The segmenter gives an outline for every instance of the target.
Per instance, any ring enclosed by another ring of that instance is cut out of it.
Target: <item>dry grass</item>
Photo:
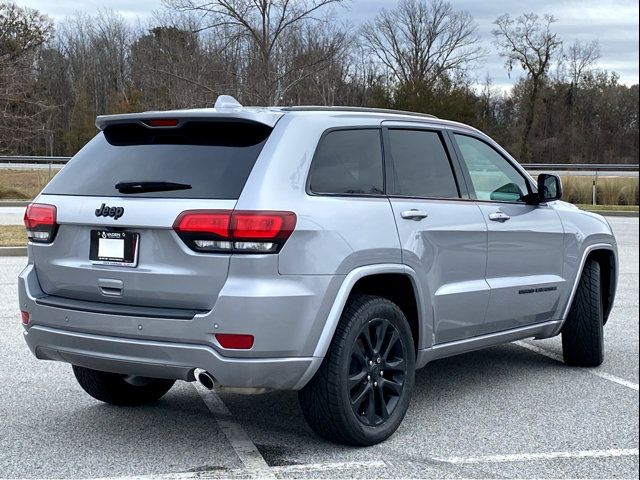
[[[24,226],[20,225],[0,225],[0,247],[15,246],[25,246],[27,242],[26,232]]]
[[[14,200],[19,199],[28,200],[33,198],[42,190],[49,180],[49,174],[48,169],[18,170],[17,169],[0,169],[0,199],[7,199]],[[56,174],[60,169],[52,169],[52,176]]]
[[[633,206],[639,204],[639,182],[637,178],[618,177],[598,178],[597,201],[597,205],[629,205]],[[593,177],[563,177],[564,194],[563,199],[569,202],[577,204],[592,204],[592,197]]]

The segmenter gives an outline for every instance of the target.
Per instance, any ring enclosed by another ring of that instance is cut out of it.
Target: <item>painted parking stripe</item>
[[[208,390],[197,382],[193,382],[194,387],[206,405],[213,415],[217,423],[240,460],[244,467],[251,472],[258,471],[261,473],[258,477],[265,478],[276,478],[271,472],[269,466],[240,424],[235,421],[233,416],[215,390]]]
[[[269,467],[261,469],[256,469],[250,470],[243,468],[226,469],[216,470],[207,470],[138,476],[108,477],[94,480],[189,480],[196,479],[200,480],[224,478],[233,478],[237,477],[244,478],[248,477],[253,478],[276,478],[274,474],[285,475],[299,475],[307,473],[311,473],[333,471],[342,471],[351,473],[360,470],[388,468],[393,465],[391,463],[382,461],[347,461],[343,462],[336,462],[305,464],[299,464]]]
[[[608,373],[595,369],[591,369],[585,368],[584,371],[612,382],[636,391],[639,391],[639,385]],[[561,356],[535,345],[533,345],[523,341],[516,341],[515,344],[526,349],[555,360],[559,362],[563,362],[563,358]]]
[[[578,459],[591,458],[608,458],[631,457],[639,457],[639,452],[638,448],[632,449],[589,450],[582,451],[564,452],[549,452],[527,453],[500,455],[492,455],[472,457],[462,457],[434,458],[434,460],[452,464],[470,464],[493,463],[505,463],[535,461],[544,460]]]

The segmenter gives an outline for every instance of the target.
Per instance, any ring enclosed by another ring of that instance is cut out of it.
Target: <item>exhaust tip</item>
[[[213,377],[206,371],[200,371],[197,375],[197,379],[201,385],[208,389],[208,390],[212,390],[214,387],[214,382],[215,384]]]

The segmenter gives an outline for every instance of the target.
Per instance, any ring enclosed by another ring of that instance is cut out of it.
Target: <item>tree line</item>
[[[488,133],[523,162],[566,163],[638,163],[638,85],[622,85],[617,74],[595,68],[600,55],[598,43],[568,42],[554,32],[555,17],[528,13],[515,17],[506,14],[495,19],[491,48],[497,48],[516,84],[508,92],[494,86],[489,78],[477,78],[486,56],[474,17],[445,0],[401,0],[391,8],[380,10],[370,21],[357,28],[348,22],[349,0],[166,0],[148,26],[135,26],[110,10],[91,16],[80,13],[57,24],[35,10],[0,0],[0,154],[72,155],[95,134],[95,115],[193,107],[211,107],[218,94],[231,94],[245,105],[350,105],[410,110],[468,123]]]

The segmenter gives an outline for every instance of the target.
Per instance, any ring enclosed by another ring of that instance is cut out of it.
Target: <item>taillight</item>
[[[21,311],[21,320],[23,325],[28,325],[30,320],[30,316],[28,312],[24,311]]]
[[[50,243],[53,239],[55,235],[57,227],[56,218],[56,206],[45,204],[32,203],[27,206],[24,216],[24,224],[26,228],[28,239],[33,242],[44,243]]]
[[[296,222],[296,215],[292,212],[266,211],[192,210],[181,213],[174,223],[174,229],[185,243],[193,250],[207,252],[252,253],[277,253],[294,230]]]

